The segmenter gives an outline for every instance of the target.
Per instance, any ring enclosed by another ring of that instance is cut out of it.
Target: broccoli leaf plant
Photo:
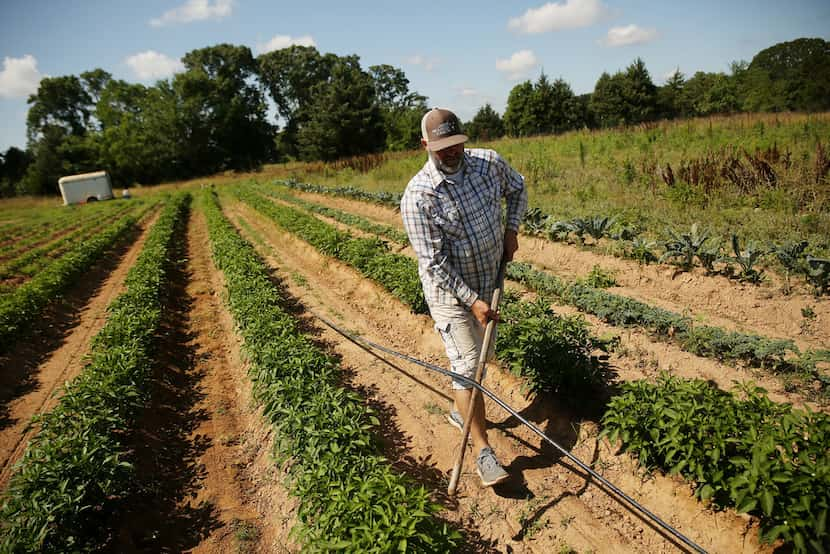
[[[745,250],[741,250],[738,238],[736,234],[732,234],[731,239],[731,243],[734,256],[725,257],[727,261],[736,263],[740,269],[739,280],[759,284],[763,278],[763,270],[756,269],[756,264],[758,264],[767,253],[766,249],[759,248],[755,243],[749,242]]]
[[[677,234],[670,229],[668,230],[671,240],[664,242],[665,253],[660,257],[659,262],[670,260],[683,270],[688,271],[694,266],[694,258],[699,255],[703,245],[708,238],[708,233],[699,231],[697,223],[694,223],[688,233]]]
[[[808,268],[807,275],[807,279],[816,289],[817,294],[821,295],[830,292],[830,259],[824,259],[818,258],[808,255],[806,259]]]

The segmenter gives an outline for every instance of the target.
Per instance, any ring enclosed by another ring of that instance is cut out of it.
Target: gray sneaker
[[[476,461],[476,466],[477,472],[481,480],[483,486],[488,487],[494,485],[507,479],[509,476],[499,463],[492,448],[486,447],[481,450]]]
[[[464,425],[463,416],[459,412],[455,410],[451,410],[447,417],[448,422],[455,427],[460,431],[463,431],[463,423]]]

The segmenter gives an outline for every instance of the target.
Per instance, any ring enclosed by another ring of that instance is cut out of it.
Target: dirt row
[[[428,317],[412,315],[407,308],[351,269],[318,254],[312,247],[283,231],[246,206],[227,201],[225,209],[232,221],[245,220],[265,242],[259,249],[286,284],[289,292],[306,310],[307,325],[318,330],[320,337],[340,358],[346,374],[346,384],[361,393],[382,415],[381,431],[387,455],[396,466],[427,486],[447,509],[441,515],[462,530],[474,551],[507,552],[554,552],[566,547],[597,552],[675,552],[679,546],[601,490],[598,486],[512,418],[488,403],[491,440],[512,479],[492,489],[481,489],[468,454],[459,494],[454,500],[443,495],[460,435],[444,419],[450,403],[446,379],[396,361],[390,363],[368,353],[321,324],[312,314],[318,313],[354,332],[412,356],[441,365],[445,364],[443,347]],[[629,455],[616,456],[605,441],[597,440],[597,422],[578,417],[540,397],[529,399],[522,395],[519,381],[508,374],[494,369],[486,379],[497,394],[568,450],[711,552],[754,552],[771,550],[758,544],[754,520],[729,511],[712,513],[692,497],[690,487],[679,480],[642,475]],[[637,371],[635,361],[621,356],[618,371]],[[255,243],[256,238],[242,228],[242,233]]]
[[[34,324],[27,337],[0,358],[0,490],[6,485],[14,464],[23,453],[33,431],[27,428],[32,417],[50,410],[57,402],[55,395],[62,385],[77,375],[83,367],[90,342],[106,322],[106,308],[123,290],[124,279],[140,253],[147,234],[158,216],[157,211],[139,222],[131,235],[112,251],[86,275],[80,284],[48,308],[41,320]]]
[[[278,552],[295,551],[287,534],[294,522],[288,514],[294,505],[280,484],[281,473],[270,458],[271,435],[251,401],[251,388],[230,313],[223,307],[224,280],[211,261],[206,223],[200,211],[193,211],[179,258],[184,260],[172,273],[163,328],[163,338],[152,391],[152,402],[140,419],[135,443],[140,495],[130,499],[129,509],[118,517],[121,526],[112,549],[118,552]]]

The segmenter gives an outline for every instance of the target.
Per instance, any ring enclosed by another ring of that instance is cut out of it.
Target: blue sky
[[[733,60],[750,60],[758,51],[776,43],[802,37],[830,38],[830,3],[826,0],[790,0],[663,2],[601,0],[434,2],[295,0],[289,2],[258,0],[109,0],[0,0],[0,152],[11,146],[25,147],[26,99],[42,76],[75,75],[98,66],[127,81],[150,84],[177,71],[180,59],[187,51],[224,42],[249,46],[256,53],[293,43],[313,45],[323,52],[359,55],[363,66],[385,63],[404,69],[413,89],[429,97],[428,104],[450,107],[466,121],[487,101],[502,114],[510,88],[524,79],[536,79],[542,70],[552,78],[564,77],[577,94],[590,92],[601,72],[621,70],[640,56],[658,85],[676,68],[688,76],[697,71],[728,71]]]

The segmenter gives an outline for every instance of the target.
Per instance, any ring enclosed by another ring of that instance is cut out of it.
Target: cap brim
[[[454,145],[465,143],[470,139],[465,135],[460,134],[433,141],[428,141],[426,148],[431,151],[439,151]]]

